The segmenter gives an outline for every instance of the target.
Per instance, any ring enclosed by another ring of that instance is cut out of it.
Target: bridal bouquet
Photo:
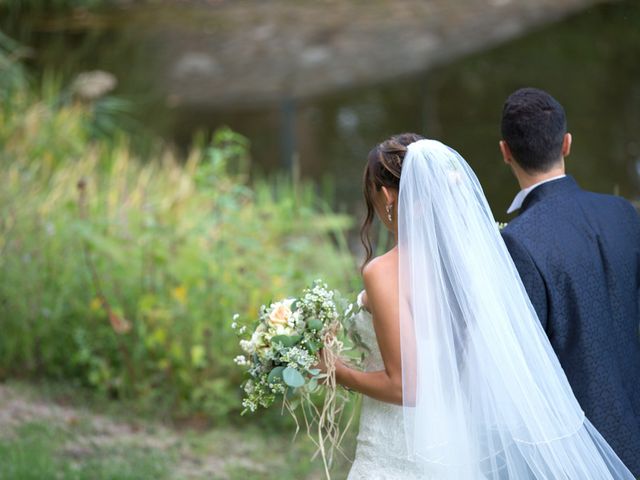
[[[268,408],[280,397],[298,425],[296,410],[300,406],[309,435],[313,424],[317,427],[317,438],[313,438],[323,459],[327,473],[334,448],[338,448],[343,435],[339,427],[341,415],[349,397],[344,391],[338,392],[335,380],[335,362],[345,349],[344,338],[351,329],[355,310],[352,303],[343,308],[339,296],[319,279],[298,297],[285,299],[260,308],[257,326],[246,338],[246,327],[239,326],[235,316],[232,326],[241,337],[240,346],[245,354],[235,357],[235,363],[246,369],[246,379],[243,385],[245,395],[242,401],[243,413],[256,411],[259,407]],[[323,405],[319,408],[310,396],[321,389],[325,392]],[[315,367],[319,362],[322,349],[326,369],[323,373]]]

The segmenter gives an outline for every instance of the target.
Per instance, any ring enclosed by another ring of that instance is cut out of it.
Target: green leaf
[[[301,375],[299,371],[291,367],[286,367],[282,373],[283,381],[289,386],[293,388],[297,388],[303,386],[305,383],[305,378]]]
[[[320,330],[322,329],[324,325],[320,320],[316,319],[312,319],[308,321],[308,327],[313,330]]]
[[[308,348],[311,353],[317,353],[322,346],[321,343],[313,340],[310,340],[307,344]]]
[[[273,336],[271,340],[273,344],[274,343],[280,343],[285,346],[290,346],[289,343],[289,337],[285,335],[276,335],[278,336]]]
[[[308,371],[310,375],[314,376],[319,374],[320,373],[320,369],[311,369]]]
[[[272,342],[275,343],[280,343],[284,346],[286,347],[290,347],[294,345],[300,341],[302,336],[298,335],[289,336],[285,335],[278,335],[273,337],[272,338]]]
[[[286,368],[282,366],[277,366],[272,369],[268,376],[268,382],[270,383],[274,383],[279,380],[283,380],[283,372]]]

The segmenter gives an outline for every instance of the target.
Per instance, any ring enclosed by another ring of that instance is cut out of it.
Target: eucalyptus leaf
[[[307,324],[310,329],[315,330],[320,330],[322,329],[324,325],[320,320],[316,319],[310,319]]]
[[[293,388],[297,388],[302,386],[305,384],[305,380],[299,371],[291,367],[286,367],[282,373],[283,381],[289,386]]]
[[[272,337],[272,343],[279,343],[286,347],[290,347],[298,343],[301,339],[301,335],[294,335],[290,336],[286,335],[279,335]]]
[[[286,368],[282,366],[278,366],[274,368],[273,368],[269,374],[268,377],[268,382],[270,383],[274,383],[279,380],[283,380],[283,372]]]
[[[288,336],[284,335],[275,335],[277,336],[273,336],[271,340],[273,344],[274,343],[280,343],[285,346],[291,346],[289,345],[288,345],[289,339],[288,341]]]

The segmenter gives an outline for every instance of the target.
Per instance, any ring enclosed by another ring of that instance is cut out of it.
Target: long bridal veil
[[[409,452],[415,460],[425,465],[435,478],[456,480],[543,479],[597,480],[634,478],[584,415],[539,322],[500,234],[476,176],[458,152],[434,140],[421,140],[409,146],[403,162],[398,205],[400,274],[401,330],[405,428]]]

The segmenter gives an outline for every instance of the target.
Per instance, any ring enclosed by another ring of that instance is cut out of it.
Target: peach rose
[[[269,325],[273,327],[282,326],[286,326],[292,314],[290,307],[284,303],[278,303],[275,307],[270,314],[268,320]]]

